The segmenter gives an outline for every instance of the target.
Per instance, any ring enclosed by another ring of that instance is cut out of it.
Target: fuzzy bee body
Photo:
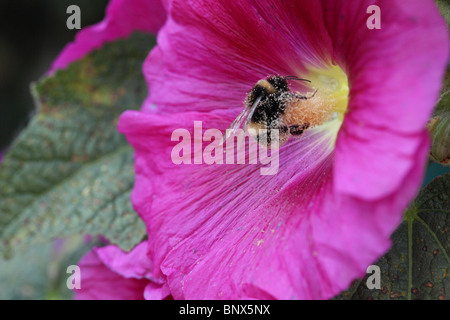
[[[264,79],[259,80],[246,96],[244,109],[232,124],[231,129],[235,131],[244,123],[244,130],[249,132],[259,143],[270,148],[271,142],[271,130],[278,130],[279,141],[279,145],[283,144],[288,140],[290,135],[300,136],[310,125],[307,123],[289,123],[285,116],[289,106],[310,98],[289,90],[288,80],[297,80],[310,81],[294,77],[271,76]]]

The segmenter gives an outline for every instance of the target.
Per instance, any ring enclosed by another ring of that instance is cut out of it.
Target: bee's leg
[[[297,99],[301,100],[305,100],[310,99],[306,96],[302,95],[298,93],[293,93],[294,98]]]
[[[303,134],[304,130],[306,130],[309,126],[309,124],[304,124],[302,125],[293,125],[289,126],[289,131],[291,135],[295,135],[298,136],[302,134]]]
[[[297,99],[304,100],[310,99],[314,97],[318,90],[317,88],[313,93],[307,96],[299,94],[300,93],[294,93],[294,97]]]
[[[288,126],[284,125],[280,125],[282,126],[279,126],[273,129],[278,129],[280,134],[286,134],[289,130]]]

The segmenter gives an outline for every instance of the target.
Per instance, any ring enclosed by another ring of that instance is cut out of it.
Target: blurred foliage
[[[141,71],[142,63],[155,42],[152,35],[134,34],[128,39],[106,44],[100,49],[36,84],[34,89],[39,112],[11,146],[0,165],[0,252],[10,254],[13,249],[26,248],[39,241],[45,242],[50,239],[82,234],[100,234],[125,249],[130,249],[145,236],[145,225],[133,210],[130,195],[134,182],[134,170],[133,151],[124,137],[117,130],[117,119],[124,110],[139,109],[147,94],[147,86]]]
[[[9,144],[12,140],[28,122],[34,110],[33,102],[29,89],[29,84],[36,80],[48,70],[52,61],[68,42],[72,41],[78,30],[68,30],[66,26],[66,20],[68,16],[66,12],[67,7],[72,4],[80,6],[82,12],[81,17],[82,27],[95,23],[103,19],[105,7],[109,0],[1,0],[0,5],[0,151]]]
[[[448,24],[450,24],[450,1],[448,0],[436,0],[436,2],[438,6],[440,11],[444,17]]]
[[[430,157],[435,161],[441,164],[446,165],[450,165],[450,91],[445,91],[441,96],[438,104],[434,113],[433,117],[429,123],[428,128],[431,134],[432,138],[432,145],[430,153]]]
[[[88,241],[82,237],[75,237],[62,240],[62,239],[47,243],[35,245],[11,259],[7,260],[0,258],[0,300],[12,300],[71,299],[73,295],[73,291],[67,288],[67,279],[71,274],[67,274],[67,267],[71,265],[77,265],[82,256],[90,250],[94,245],[100,243],[96,240]]]

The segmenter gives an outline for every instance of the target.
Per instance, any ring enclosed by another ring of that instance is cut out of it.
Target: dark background
[[[93,24],[102,20],[105,14],[105,10],[108,0],[0,0],[0,150],[4,149],[26,124],[34,109],[34,104],[30,91],[30,83],[42,77],[50,67],[52,62],[67,43],[73,41],[77,31],[67,29],[66,20],[71,15],[66,13],[68,5],[78,5],[81,10],[81,23],[83,27]]]

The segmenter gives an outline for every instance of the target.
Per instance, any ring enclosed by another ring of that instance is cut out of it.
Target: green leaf
[[[147,87],[141,71],[143,61],[154,44],[154,37],[147,35],[135,34],[127,39],[108,44],[67,68],[35,84],[33,89],[39,112],[10,148],[0,166],[0,252],[11,253],[11,249],[24,248],[39,241],[79,234],[101,234],[128,251],[145,236],[145,226],[133,210],[129,197],[134,181],[133,151],[124,138],[117,130],[117,121],[123,110],[140,108],[147,93]]]
[[[64,239],[59,239],[53,242],[52,253],[47,263],[47,269],[48,289],[45,298],[49,300],[71,300],[74,294],[73,290],[67,288],[67,280],[71,274],[66,273],[68,266],[74,265],[78,265],[83,256],[93,248],[104,245],[103,240],[96,238],[91,238],[88,242],[86,237],[76,236]]]
[[[355,281],[350,289],[336,298],[343,299],[406,300],[422,299],[443,300],[450,300],[450,172],[442,177],[438,177],[422,190],[417,198],[405,215],[404,221],[392,236],[393,244],[391,250],[374,264],[379,266],[381,270],[381,289],[368,289],[366,285],[366,279]]]
[[[71,265],[77,265],[82,256],[96,244],[95,241],[89,244],[81,237],[74,238],[36,245],[8,260],[0,259],[0,300],[71,299],[73,295],[73,291],[67,288],[67,279],[71,275],[67,273],[67,267]]]
[[[438,6],[441,13],[445,19],[448,25],[449,23],[450,25],[450,4],[448,0],[436,0],[436,2]]]
[[[8,260],[0,259],[0,300],[17,300],[40,299],[44,298],[49,290],[49,283],[47,277],[48,264],[51,254],[52,247],[49,243],[27,251]]]

